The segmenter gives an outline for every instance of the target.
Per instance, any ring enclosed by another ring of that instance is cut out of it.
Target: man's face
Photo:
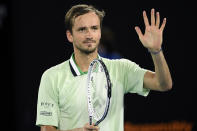
[[[86,14],[78,16],[79,17],[75,18],[74,23],[72,30],[72,35],[69,31],[69,35],[67,31],[67,34],[68,40],[72,43],[75,51],[80,51],[81,53],[85,53],[87,54],[92,53],[96,51],[97,51],[97,47],[98,47],[101,36],[100,20],[98,16],[93,12],[91,12]]]

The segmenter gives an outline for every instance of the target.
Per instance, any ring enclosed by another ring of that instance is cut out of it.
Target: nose
[[[91,29],[88,29],[86,32],[86,37],[88,38],[92,38],[92,33]]]

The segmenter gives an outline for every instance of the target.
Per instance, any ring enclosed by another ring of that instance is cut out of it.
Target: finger
[[[140,28],[137,26],[136,25],[135,29],[137,33],[139,38],[141,38],[143,35]]]
[[[98,131],[99,129],[99,127],[97,126],[91,126],[93,125],[89,126],[90,127],[87,129],[92,130]]]
[[[89,123],[85,124],[84,128],[88,130],[94,130],[98,131],[99,129],[99,127],[98,126],[94,126],[94,123],[93,125],[89,125]]]
[[[159,28],[160,22],[160,15],[158,11],[156,14],[156,27]]]
[[[92,125],[95,130],[95,131],[99,131],[99,127],[97,126],[95,126],[94,122],[93,125]]]
[[[89,131],[99,131],[99,127],[88,127],[84,129],[86,130],[84,131],[88,130]]]
[[[160,28],[161,31],[163,31],[165,27],[166,23],[166,18],[164,18],[163,22]]]
[[[153,25],[154,27],[155,23],[155,10],[153,9],[151,9],[151,25]]]
[[[145,25],[145,26],[149,26],[149,22],[145,11],[143,11],[143,17]]]

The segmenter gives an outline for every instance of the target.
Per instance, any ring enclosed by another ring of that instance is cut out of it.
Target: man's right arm
[[[41,126],[41,131],[63,131],[63,130],[60,130],[57,129],[53,126]],[[78,129],[68,130],[64,130],[64,131],[83,131],[83,128],[76,128]]]
[[[89,123],[87,123],[83,126],[85,127],[79,128],[78,128],[70,130],[63,130],[66,131],[99,131],[99,127],[97,126],[89,125]],[[57,130],[54,126],[50,126],[46,125],[48,126],[41,126],[41,131],[64,131],[62,130]]]

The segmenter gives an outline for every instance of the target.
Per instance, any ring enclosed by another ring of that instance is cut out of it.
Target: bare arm
[[[154,55],[153,53],[152,56],[155,68],[155,72],[151,72],[149,71],[145,73],[144,80],[144,88],[148,88],[152,90],[161,91],[166,91],[171,89],[172,87],[172,81],[170,72],[167,64],[166,61],[162,52],[159,52],[161,53]]]
[[[147,48],[150,52],[155,52],[151,54],[154,64],[155,70],[155,72],[153,72],[149,71],[145,73],[144,80],[144,87],[147,88],[154,90],[160,91],[164,91],[168,90],[172,88],[172,81],[170,72],[166,61],[164,57],[163,52],[159,49],[161,49],[163,36],[163,32],[166,22],[166,18],[164,18],[160,28],[160,16],[158,11],[156,14],[156,20],[155,17],[155,11],[153,8],[151,11],[151,23],[150,25],[145,11],[143,12],[143,16],[146,29],[145,28],[145,32],[143,35],[139,27],[136,26],[135,29],[143,46]]]
[[[63,130],[59,130],[52,126],[41,126],[41,131],[61,131]],[[68,131],[83,131],[83,128],[79,128],[71,130],[65,130]]]
[[[89,123],[87,123],[83,126],[85,127],[79,128],[78,128],[70,130],[57,130],[56,127],[52,126],[47,126],[49,125],[45,126],[41,126],[41,131],[99,131],[99,127],[97,126],[89,125]]]
[[[58,130],[54,127],[52,126],[47,126],[49,125],[45,126],[41,126],[41,131],[60,131]]]

